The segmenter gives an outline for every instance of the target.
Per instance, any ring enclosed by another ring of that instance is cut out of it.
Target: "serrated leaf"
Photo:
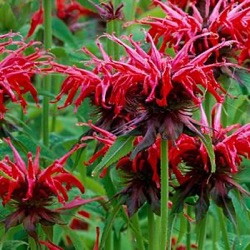
[[[116,162],[120,159],[128,154],[133,149],[133,145],[134,137],[125,135],[126,136],[121,136],[117,138],[115,142],[110,148],[99,164],[96,166],[92,173],[93,176],[96,176],[104,167],[108,167],[112,164]]]
[[[202,141],[207,151],[208,155],[210,159],[211,167],[211,173],[215,173],[216,171],[215,157],[212,141],[211,137],[208,135],[204,134],[204,139],[200,137],[200,138]]]

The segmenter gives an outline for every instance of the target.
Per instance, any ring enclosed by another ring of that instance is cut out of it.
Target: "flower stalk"
[[[228,236],[227,231],[225,220],[225,218],[221,208],[217,207],[216,208],[218,217],[220,222],[220,226],[222,234],[222,236],[224,243],[224,248],[225,250],[229,250],[231,249],[230,246],[229,240]]]
[[[151,208],[150,207],[149,205],[148,208],[148,218],[147,216],[148,220],[148,249],[150,250],[154,250],[155,248],[155,221],[154,214]]]
[[[206,237],[206,231],[207,219],[207,215],[205,215],[205,217],[200,221],[199,222],[197,225],[197,236],[198,250],[202,250],[204,249],[204,245]]]
[[[131,220],[130,220],[133,227],[133,232],[135,235],[136,240],[137,244],[137,249],[144,250],[145,250],[145,248],[144,244],[141,230],[139,222],[138,213],[135,213],[131,218]]]
[[[49,0],[45,0],[43,1],[44,15],[44,45],[46,50],[50,50],[52,43],[52,18],[51,20],[52,14],[52,2]],[[43,116],[42,114],[43,120],[43,142],[45,146],[49,146],[49,97],[44,95],[43,100]],[[47,74],[44,78],[44,91],[49,93],[50,92],[51,84],[51,76]]]
[[[168,165],[168,141],[163,139],[161,141],[161,217],[160,244],[160,249],[166,249],[167,243],[167,239],[168,219],[168,208],[169,192]]]

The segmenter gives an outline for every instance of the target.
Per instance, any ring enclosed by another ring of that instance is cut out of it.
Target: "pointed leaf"
[[[114,208],[110,214],[109,212],[107,219],[105,221],[105,225],[102,236],[99,248],[102,249],[103,249],[104,246],[111,229],[115,219],[118,214],[119,210],[120,212],[121,206],[120,204],[117,204]]]
[[[53,35],[57,38],[66,43],[71,47],[73,48],[77,48],[77,45],[75,41],[74,37],[70,31],[65,23],[61,20],[59,18],[53,17],[52,20],[52,27]]]
[[[202,141],[207,151],[208,155],[210,159],[211,167],[211,173],[215,173],[216,170],[215,157],[212,141],[211,137],[208,135],[204,134],[204,139],[200,137],[200,138]]]
[[[110,148],[99,164],[96,166],[92,173],[93,176],[97,175],[104,167],[108,167],[112,164],[116,162],[120,159],[128,154],[133,149],[133,145],[134,137],[125,135],[126,136],[121,136],[117,138],[115,142]]]
[[[79,197],[75,198],[74,200],[63,205],[64,206],[55,210],[59,211],[66,210],[77,208],[88,203],[102,199],[103,199],[102,197],[98,197],[89,199],[83,199]]]

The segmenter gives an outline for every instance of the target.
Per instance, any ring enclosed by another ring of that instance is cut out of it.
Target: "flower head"
[[[37,42],[31,41],[27,43],[19,40],[17,41],[12,38],[19,38],[19,35],[14,33],[9,33],[0,37],[1,42],[0,45],[0,53],[2,57],[0,64],[0,119],[3,119],[5,114],[7,110],[6,105],[9,101],[20,104],[25,112],[26,110],[27,103],[24,97],[24,94],[29,93],[31,94],[36,103],[38,103],[37,91],[32,83],[32,78],[35,74],[45,72],[45,66],[49,66],[50,60],[51,60],[50,56],[46,55],[45,52],[38,48],[39,43]],[[28,48],[36,50],[33,53],[26,55],[25,52]],[[16,49],[12,49],[10,46],[15,46]]]
[[[213,128],[211,136],[215,155],[216,171],[212,174],[210,160],[206,149],[199,139],[186,135],[182,135],[177,142],[175,147],[172,148],[169,153],[170,165],[180,185],[177,189],[177,199],[175,203],[175,209],[181,209],[186,198],[189,197],[193,197],[197,195],[199,198],[196,203],[196,215],[197,219],[202,218],[207,211],[209,206],[209,202],[210,196],[217,206],[222,207],[225,214],[229,217],[235,212],[232,209],[231,199],[228,194],[232,188],[238,189],[242,193],[248,193],[242,187],[233,180],[233,175],[239,171],[243,158],[250,158],[250,123],[241,127],[237,125],[230,126],[226,128],[222,128],[220,124],[220,119],[221,105],[218,105],[218,110],[214,113],[213,120]],[[238,129],[230,135],[226,135],[235,128]]]
[[[133,40],[132,37],[124,37],[124,40],[129,40],[130,46],[120,39],[112,35],[105,35],[110,39],[124,48],[126,52],[126,56],[118,61],[116,61],[109,57],[104,50],[102,45],[98,39],[97,44],[103,56],[103,59],[99,59],[85,48],[84,51],[92,58],[92,62],[95,66],[93,72],[70,67],[63,72],[71,75],[65,80],[60,93],[57,97],[58,101],[64,94],[68,94],[65,104],[67,105],[71,103],[79,88],[80,88],[79,96],[73,101],[77,107],[86,97],[90,97],[95,105],[105,109],[109,114],[109,120],[115,119],[119,117],[122,117],[121,128],[117,127],[113,132],[116,134],[124,134],[132,130],[137,135],[145,135],[144,140],[138,145],[133,155],[153,144],[158,133],[163,137],[167,139],[176,140],[182,132],[187,130],[193,133],[201,135],[197,129],[198,123],[191,118],[193,109],[201,102],[206,91],[210,92],[219,102],[223,102],[223,89],[214,77],[213,71],[214,67],[219,67],[227,64],[221,63],[205,64],[211,53],[225,46],[229,46],[233,41],[223,42],[204,52],[193,59],[190,58],[188,53],[193,41],[208,34],[203,34],[192,39],[172,58],[158,51],[151,36],[148,33],[146,37],[150,47],[149,51],[141,49],[141,44]]]
[[[120,159],[117,165],[118,172],[121,177],[124,187],[116,196],[120,198],[122,203],[127,205],[128,211],[129,216],[132,216],[144,203],[148,203],[151,208],[156,214],[160,214],[160,179],[159,175],[160,169],[160,151],[159,140],[157,140],[155,144],[154,144],[146,150],[139,153],[132,161],[129,156]],[[137,142],[142,138],[138,138]]]
[[[113,4],[110,0],[108,3],[101,3],[102,8],[100,6],[96,4],[91,1],[90,1],[95,7],[99,13],[100,17],[105,21],[107,22],[113,20],[118,19],[122,19],[123,17],[121,9],[122,9],[124,5],[122,3],[118,5],[116,9],[115,9]]]
[[[80,3],[75,0],[67,1],[69,0],[57,0],[55,1],[56,7],[56,13],[57,17],[61,19],[65,24],[69,26],[70,31],[75,31],[77,28],[77,23],[80,17],[83,16],[97,17],[99,15],[98,14],[87,8],[83,7]],[[43,24],[43,18],[44,12],[43,8],[42,1],[40,0],[40,4],[39,9],[35,12],[34,13],[31,18],[31,25],[27,35],[26,38],[30,37],[34,32],[38,25]]]
[[[36,229],[36,225],[39,223],[43,225],[51,225],[63,223],[60,217],[60,211],[84,204],[84,200],[79,198],[76,199],[67,204],[64,203],[68,200],[68,196],[67,192],[73,187],[77,187],[82,192],[84,192],[84,188],[80,181],[67,171],[63,167],[68,157],[81,146],[77,145],[69,152],[64,156],[54,162],[48,167],[40,170],[39,161],[40,148],[37,148],[35,159],[32,159],[32,154],[28,152],[28,161],[27,166],[11,142],[9,138],[5,140],[12,149],[14,157],[13,162],[7,155],[0,163],[0,169],[2,173],[0,178],[1,186],[0,195],[3,205],[7,204],[13,207],[15,211],[5,218],[4,222],[6,230],[22,223],[25,229],[31,237],[38,239]],[[56,209],[51,209],[50,207],[53,203],[54,198],[57,198],[60,203],[64,204],[62,208]]]
[[[159,38],[162,38],[162,43],[160,51],[164,51],[167,45],[173,46],[177,52],[180,49],[192,38],[203,33],[210,32],[210,36],[203,37],[195,42],[192,49],[194,54],[197,55],[225,40],[227,41],[234,40],[237,42],[228,47],[216,52],[210,60],[217,61],[222,61],[224,57],[227,59],[233,57],[238,58],[242,63],[242,56],[238,57],[238,52],[245,53],[247,46],[249,42],[250,9],[249,0],[243,1],[239,4],[234,1],[223,1],[225,0],[215,1],[208,0],[204,1],[197,1],[197,4],[191,3],[190,6],[190,14],[171,3],[164,3],[157,0],[153,0],[155,4],[160,6],[167,15],[165,18],[159,18],[149,17],[138,22],[140,23],[150,25],[149,33],[154,39],[156,43],[160,42]]]
[[[59,18],[64,21],[68,26],[69,24],[70,30],[72,30],[73,31],[76,24],[81,16],[97,17],[99,15],[98,14],[87,8],[86,8],[80,4],[80,3],[75,0],[71,1],[63,0],[56,0],[56,4],[57,14],[58,18]]]

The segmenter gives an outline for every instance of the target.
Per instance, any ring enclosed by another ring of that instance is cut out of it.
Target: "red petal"
[[[32,16],[31,21],[31,25],[30,30],[29,30],[27,35],[26,38],[30,37],[34,32],[36,28],[38,25],[43,23],[43,10],[42,5],[40,2],[40,7],[38,11],[35,12]]]
[[[103,197],[98,197],[90,199],[85,199],[78,197],[76,198],[72,201],[68,203],[67,203],[62,207],[55,210],[58,211],[62,211],[71,209],[76,208],[91,202],[103,199]]]

